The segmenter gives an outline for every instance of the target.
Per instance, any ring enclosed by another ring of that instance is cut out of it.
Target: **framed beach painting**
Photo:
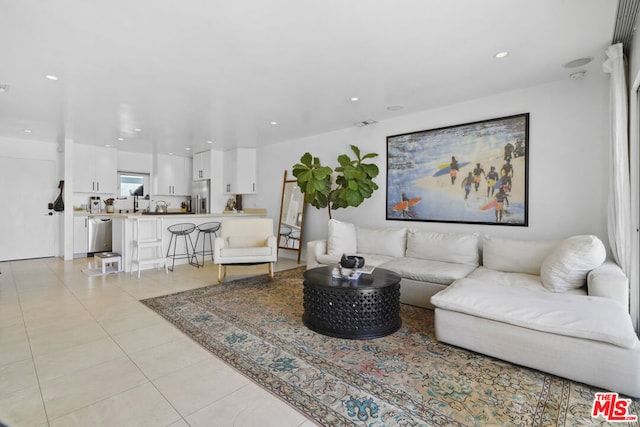
[[[489,224],[509,226],[528,226],[528,177],[529,113],[391,136],[387,136],[387,174],[386,219],[391,220]]]

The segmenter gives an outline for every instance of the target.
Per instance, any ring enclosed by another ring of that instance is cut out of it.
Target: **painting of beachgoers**
[[[472,223],[511,226],[528,226],[528,179],[529,113],[392,136],[387,136],[387,183],[386,220],[450,222]]]

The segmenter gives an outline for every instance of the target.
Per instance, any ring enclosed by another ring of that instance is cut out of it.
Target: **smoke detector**
[[[572,73],[570,74],[570,78],[574,80],[578,80],[584,78],[586,74],[586,71],[577,71],[579,72]]]
[[[386,107],[386,109],[389,111],[399,111],[403,109],[405,107],[401,105],[391,105]]]
[[[4,93],[8,92],[9,88],[9,85],[5,83],[0,83],[0,93]]]

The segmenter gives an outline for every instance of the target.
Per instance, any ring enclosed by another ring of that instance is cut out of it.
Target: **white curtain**
[[[610,83],[610,186],[608,208],[608,235],[613,257],[629,277],[632,266],[632,248],[633,228],[631,217],[628,141],[628,107],[623,48],[622,44],[618,43],[609,47],[606,52],[608,58],[603,65],[603,70],[611,75]]]

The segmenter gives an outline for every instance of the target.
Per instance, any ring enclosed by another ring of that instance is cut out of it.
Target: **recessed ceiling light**
[[[387,107],[387,110],[392,111],[398,111],[403,109],[404,107],[401,105],[392,105]]]
[[[185,149],[186,151],[190,151],[192,149],[190,147],[186,147]]]
[[[136,132],[140,132],[143,130],[139,128],[137,128],[133,130]]]
[[[121,137],[120,137],[116,139],[118,139],[118,141],[122,141],[125,139]]]
[[[169,152],[168,155],[173,155],[173,152]]]
[[[564,68],[575,68],[583,66],[588,64],[594,59],[591,57],[584,57],[586,58],[581,58],[573,60],[563,65]]]
[[[44,76],[47,79],[53,81],[57,81],[60,79],[57,76],[49,74],[48,74]]]
[[[209,144],[212,144],[214,142],[210,140],[206,142]]]
[[[351,96],[350,101],[355,102],[359,101],[359,98],[357,97],[352,97]]]
[[[27,133],[32,133],[32,130],[28,129],[24,129],[24,132]]]
[[[104,146],[108,148],[112,147],[111,146],[110,144],[105,144]]]
[[[276,125],[279,124],[275,121],[271,121],[270,124],[272,125]]]
[[[504,58],[508,56],[509,54],[509,52],[507,51],[500,51],[502,52],[498,52],[494,55],[495,57],[496,58]]]

